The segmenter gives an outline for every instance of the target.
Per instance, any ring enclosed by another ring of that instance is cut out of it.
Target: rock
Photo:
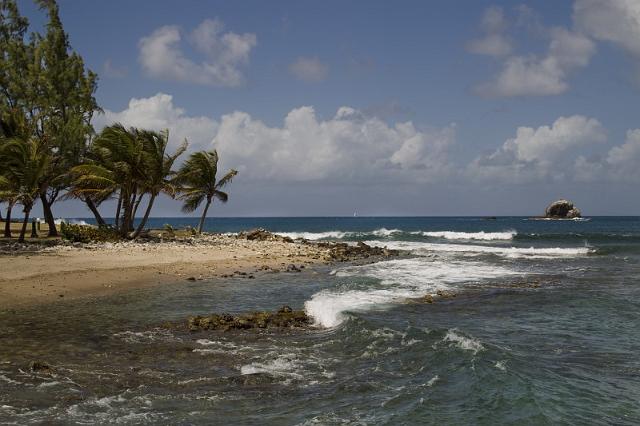
[[[287,266],[286,272],[301,272],[301,269],[296,266],[297,265],[291,264]]]
[[[285,305],[275,312],[261,311],[235,316],[227,314],[214,314],[207,316],[197,316],[188,318],[188,327],[190,331],[209,330],[238,330],[276,328],[294,328],[307,327],[312,324],[311,318],[302,310],[294,310],[290,307]]]
[[[575,207],[572,202],[564,199],[562,199],[552,203],[546,208],[545,213],[545,217],[550,218],[577,218],[581,217],[581,213],[579,209]]]
[[[40,361],[32,361],[29,366],[29,370],[33,372],[48,374],[52,374],[52,367],[48,364],[44,362]]]
[[[340,242],[319,242],[317,246],[329,249],[329,256],[331,260],[344,262],[345,261],[364,259],[374,256],[386,257],[397,256],[400,252],[390,249],[370,246],[362,242],[358,242],[355,246]]]
[[[192,276],[185,279],[188,281],[196,281],[196,278]]]
[[[273,233],[261,228],[253,230],[239,233],[237,237],[239,239],[253,240],[262,241],[277,241],[282,242],[293,243],[294,241],[290,237],[282,236]]]

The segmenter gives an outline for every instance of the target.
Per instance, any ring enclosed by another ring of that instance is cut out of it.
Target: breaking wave
[[[517,234],[517,232],[513,230],[500,232],[486,232],[482,231],[478,232],[466,232],[444,231],[430,231],[428,232],[424,231],[412,232],[412,234],[416,234],[428,237],[441,238],[451,240],[483,240],[487,241],[496,240],[512,240]]]
[[[317,325],[329,328],[337,326],[344,321],[346,312],[380,309],[412,298],[416,298],[429,294],[436,294],[438,290],[445,290],[458,283],[474,282],[511,275],[520,275],[521,273],[504,267],[466,260],[462,261],[426,261],[422,258],[415,259],[402,259],[375,263],[370,265],[348,267],[336,272],[337,277],[370,277],[379,280],[378,285],[360,289],[355,283],[336,289],[324,290],[315,294],[305,304],[306,313],[313,317]]]

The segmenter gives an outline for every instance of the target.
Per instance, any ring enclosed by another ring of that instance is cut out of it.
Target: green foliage
[[[192,153],[188,159],[184,162],[177,175],[175,181],[179,188],[180,198],[183,202],[182,211],[187,213],[195,211],[205,201],[205,207],[198,228],[198,233],[201,233],[209,206],[214,198],[219,200],[225,204],[228,200],[228,194],[220,190],[233,181],[233,178],[237,175],[237,171],[232,169],[224,176],[217,181],[218,162],[219,158],[216,150],[208,152],[202,151]]]
[[[120,240],[120,237],[115,229],[107,226],[101,227],[97,227],[81,225],[61,223],[61,235],[63,239],[73,242],[87,243],[94,242],[114,242]]]
[[[163,231],[170,237],[174,237],[175,235],[175,229],[172,225],[168,224],[164,224],[163,227]]]

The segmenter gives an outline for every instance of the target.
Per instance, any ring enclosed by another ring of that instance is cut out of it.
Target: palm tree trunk
[[[132,237],[133,239],[137,238],[145,226],[151,211],[154,202],[156,197],[156,195],[152,193],[149,200],[145,213],[141,221]]]
[[[145,194],[143,193],[139,195],[139,196],[135,202],[134,209],[133,207],[132,220],[134,219],[137,213],[138,209],[143,197]]]
[[[122,191],[120,191],[119,194],[117,206],[116,210],[115,221],[115,225],[116,229],[118,229],[120,225],[120,214],[122,206]]]
[[[134,188],[129,204],[129,214],[128,227],[127,232],[132,232],[134,229],[135,212],[137,193],[137,184]]]
[[[26,208],[26,206],[24,212],[25,214],[18,242],[24,242],[25,238],[26,231],[29,219],[29,216],[31,208]]]
[[[5,226],[4,233],[4,238],[12,238],[11,229],[11,216],[13,205],[13,203],[9,202],[8,205],[7,209]]]
[[[51,204],[47,198],[45,190],[40,195],[40,199],[42,203],[44,216],[47,223],[49,229],[48,234],[49,237],[57,237],[58,235],[57,228],[55,223],[55,219],[52,213]]]
[[[131,212],[132,209],[130,195],[124,192],[122,199],[122,218],[120,226],[120,233],[122,237],[126,238],[130,228]]]
[[[198,234],[201,234],[209,207],[211,203],[212,199],[213,198],[208,197],[207,200],[202,216],[200,220],[198,230]]]
[[[94,216],[96,220],[96,222],[99,227],[106,226],[106,223],[99,212],[94,202],[90,198],[86,198],[85,203],[89,209],[90,209]]]

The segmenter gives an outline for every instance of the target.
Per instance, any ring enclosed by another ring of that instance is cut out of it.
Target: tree
[[[5,188],[9,186],[15,196],[15,200],[23,206],[24,218],[19,238],[20,243],[24,241],[31,210],[40,193],[42,178],[47,172],[50,162],[50,157],[45,153],[46,149],[39,140],[31,139],[25,139],[15,138],[5,142],[0,153],[1,162],[6,166],[3,182]]]
[[[116,209],[116,226],[119,230],[122,237],[126,237],[131,230],[135,204],[138,196],[138,184],[144,180],[146,171],[143,159],[144,144],[137,129],[133,128],[128,129],[119,123],[105,127],[98,136],[94,139],[85,163],[71,169],[72,183],[72,192],[79,195],[84,195],[92,199],[104,200],[118,194],[118,203]]]
[[[188,144],[186,139],[171,156],[166,153],[169,135],[168,130],[159,133],[150,131],[138,131],[139,136],[143,142],[143,161],[145,165],[146,174],[140,185],[143,194],[148,193],[149,199],[145,213],[141,221],[133,235],[133,238],[137,238],[143,229],[147,221],[156,198],[161,192],[174,196],[176,192],[176,188],[171,179],[175,173],[171,170],[175,161],[186,149]]]
[[[218,166],[218,152],[214,150],[209,152],[203,151],[192,153],[179,170],[176,181],[179,186],[180,199],[184,201],[182,208],[182,212],[189,213],[195,211],[205,200],[205,206],[198,227],[198,234],[201,234],[206,216],[211,203],[215,198],[226,204],[228,200],[228,194],[220,190],[233,181],[231,180],[237,175],[237,171],[232,169],[228,172],[219,180],[216,178]]]
[[[35,88],[35,94],[29,97],[29,106],[30,118],[34,123],[35,134],[46,146],[51,156],[51,165],[43,179],[39,196],[43,206],[44,215],[49,227],[49,236],[57,236],[57,232],[52,207],[63,191],[69,187],[70,183],[66,177],[69,169],[80,163],[86,151],[88,138],[93,132],[91,121],[93,113],[100,110],[94,97],[97,86],[97,75],[90,70],[86,70],[81,56],[72,51],[61,21],[57,4],[54,0],[38,0],[41,9],[46,10],[49,19],[44,36],[36,34],[31,44],[34,58],[28,80]]]

